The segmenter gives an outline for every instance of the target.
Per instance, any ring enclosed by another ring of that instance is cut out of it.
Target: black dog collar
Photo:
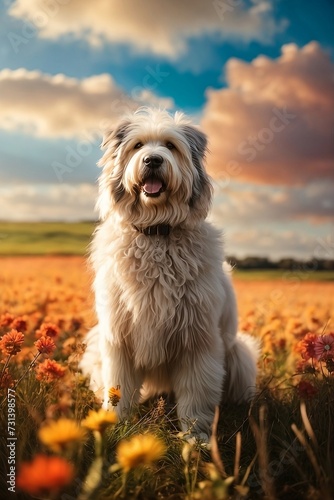
[[[140,228],[134,225],[133,226],[137,231],[147,236],[167,236],[169,235],[171,230],[171,226],[166,224],[160,224],[158,225],[151,226],[144,228]]]

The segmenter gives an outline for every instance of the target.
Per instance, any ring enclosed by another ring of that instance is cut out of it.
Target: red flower
[[[20,332],[19,332],[13,328],[12,330],[3,336],[0,341],[0,350],[6,355],[15,355],[21,351],[22,344],[24,340],[24,335]]]
[[[45,336],[54,338],[58,336],[59,332],[59,330],[58,326],[52,323],[43,323],[40,327],[36,332],[36,336],[39,337]]]
[[[316,341],[314,347],[315,357],[319,360],[324,360],[333,359],[334,357],[334,333],[330,333],[328,334],[319,336]]]
[[[54,360],[50,359],[46,359],[46,360],[38,365],[36,369],[36,376],[37,380],[39,380],[47,382],[51,382],[58,379],[62,378],[65,374],[66,368],[58,363]]]
[[[38,455],[30,462],[26,462],[21,465],[16,481],[19,488],[27,492],[31,495],[42,496],[57,492],[72,481],[74,474],[74,470],[72,465],[63,459],[55,456]]]
[[[312,384],[307,381],[303,380],[302,380],[296,385],[299,397],[303,398],[304,399],[310,399],[316,395],[317,391],[317,390]]]
[[[56,346],[54,342],[51,338],[47,336],[43,336],[38,340],[34,342],[34,344],[40,353],[46,354],[50,354],[55,350]]]
[[[301,352],[301,355],[304,360],[307,360],[311,358],[315,358],[315,344],[318,337],[316,334],[312,333],[307,333],[304,338],[304,339],[299,342],[298,343],[296,347],[297,351]]]

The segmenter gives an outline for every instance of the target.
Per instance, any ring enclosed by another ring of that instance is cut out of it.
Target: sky
[[[334,258],[334,38],[333,34],[334,4],[331,0],[169,0],[123,0],[0,0],[0,219],[15,221],[63,220],[67,221],[90,220],[98,217],[94,209],[99,171],[96,163],[101,155],[100,146],[103,131],[111,127],[124,113],[143,105],[157,106],[186,112],[208,135],[210,153],[207,159],[207,169],[213,179],[215,195],[210,219],[224,231],[226,253],[239,257],[254,255],[266,256],[274,260],[289,256],[301,259]]]

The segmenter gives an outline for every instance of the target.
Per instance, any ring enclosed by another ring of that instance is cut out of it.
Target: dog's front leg
[[[103,398],[103,408],[107,410],[111,408],[109,393],[110,387],[120,387],[121,397],[116,408],[119,417],[124,417],[129,411],[132,406],[138,403],[140,388],[142,384],[142,375],[139,370],[135,370],[126,350],[123,346],[119,346],[111,345],[109,341],[103,340],[100,343],[100,347],[102,364]]]
[[[187,354],[186,356],[174,371],[173,378],[173,389],[176,397],[178,418],[179,416],[182,431],[186,432],[189,428],[189,423],[194,423],[193,431],[196,436],[207,442],[214,416],[215,408],[220,403],[224,376],[222,345],[214,351],[202,353],[198,353]]]

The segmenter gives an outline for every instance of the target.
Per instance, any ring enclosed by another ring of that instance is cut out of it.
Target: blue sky
[[[275,258],[288,255],[311,258],[319,238],[333,240],[333,185],[334,175],[332,139],[329,132],[333,124],[334,39],[332,32],[334,4],[329,0],[303,2],[299,0],[230,0],[167,2],[149,0],[141,4],[132,0],[120,3],[115,0],[80,1],[52,0],[9,0],[1,2],[0,85],[0,195],[2,199],[2,218],[13,220],[76,220],[96,217],[93,210],[98,170],[95,164],[100,155],[99,145],[103,121],[113,123],[124,109],[133,108],[143,103],[166,106],[173,110],[180,109],[191,115],[208,135],[211,153],[208,162],[208,170],[215,180],[216,195],[212,218],[226,233],[228,252],[236,255],[263,254]],[[293,117],[278,133],[270,128],[278,112],[281,117],[284,110]],[[235,176],[228,166],[230,161],[238,162],[240,173]],[[254,150],[254,158],[245,156],[246,145]],[[67,167],[60,174],[60,165]]]

